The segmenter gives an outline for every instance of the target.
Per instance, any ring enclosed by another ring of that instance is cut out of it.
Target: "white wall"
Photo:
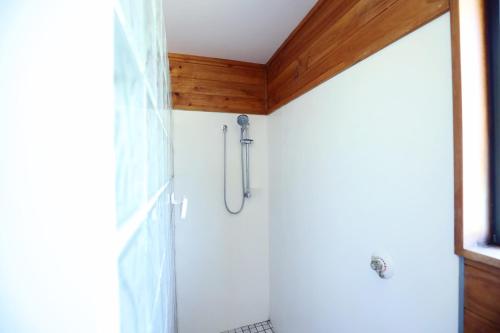
[[[444,15],[332,79],[274,113],[269,122],[270,162],[271,317],[278,333],[354,333],[363,332],[452,333],[458,330],[458,260],[453,253],[453,213],[452,94],[449,16]],[[389,252],[395,261],[396,273],[392,280],[380,280],[369,266],[372,251],[381,249]]]
[[[96,0],[84,1],[50,0],[41,2],[36,0],[1,0],[0,5],[0,124],[0,331],[17,333],[118,332],[118,293],[114,239],[115,233],[114,167],[113,52],[113,2]]]
[[[222,124],[228,124],[229,205],[234,209],[239,206],[241,195],[241,185],[239,127],[236,123],[236,115],[232,114],[180,111],[174,111],[174,161],[176,193],[189,197],[189,208],[187,220],[178,222],[176,233],[176,257],[179,333],[217,333],[225,330],[268,319],[269,314],[268,209],[268,158],[267,117],[250,115],[250,135],[255,141],[251,148],[251,184],[253,195],[240,215],[234,216],[225,211],[223,199],[223,145]]]

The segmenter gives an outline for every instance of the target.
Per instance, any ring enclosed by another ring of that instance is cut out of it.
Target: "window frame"
[[[450,11],[452,46],[453,91],[454,165],[455,191],[454,195],[455,211],[455,254],[472,261],[484,263],[500,268],[500,247],[492,245],[493,211],[491,172],[491,122],[489,110],[490,101],[488,80],[487,27],[487,0],[472,0],[468,1],[450,0]]]

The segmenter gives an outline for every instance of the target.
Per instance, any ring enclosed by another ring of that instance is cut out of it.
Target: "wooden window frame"
[[[489,98],[485,9],[487,0],[450,0],[452,45],[454,134],[455,224],[455,250],[456,254],[471,260],[494,266],[500,267],[500,247],[491,245],[492,225],[490,159],[489,133],[490,129],[489,116]]]

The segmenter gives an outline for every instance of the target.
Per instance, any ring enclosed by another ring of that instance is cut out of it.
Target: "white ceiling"
[[[167,39],[169,52],[181,53],[260,63],[266,63],[272,55],[314,5],[317,0],[166,0]]]

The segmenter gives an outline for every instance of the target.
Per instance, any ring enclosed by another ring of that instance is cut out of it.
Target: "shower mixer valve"
[[[394,270],[392,260],[388,255],[383,255],[376,253],[374,253],[371,258],[371,264],[370,262],[371,269],[375,271],[379,276],[379,277],[383,279],[387,279],[391,278],[394,274]]]

